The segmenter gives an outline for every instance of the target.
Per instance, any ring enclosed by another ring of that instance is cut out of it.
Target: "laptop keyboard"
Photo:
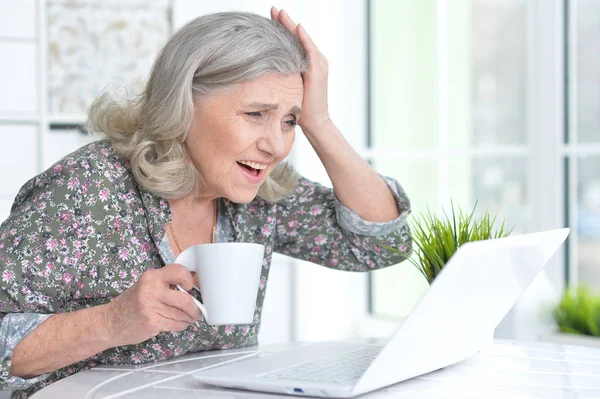
[[[354,380],[360,377],[372,362],[383,347],[377,346],[366,346],[358,349],[347,352],[334,354],[317,360],[303,363],[284,369],[262,375],[263,378],[271,378],[297,380],[336,383],[341,383]]]

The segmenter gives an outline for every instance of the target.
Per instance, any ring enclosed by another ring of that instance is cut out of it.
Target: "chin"
[[[237,192],[228,197],[228,200],[235,203],[242,204],[247,204],[251,202],[257,197],[258,193],[258,191],[240,191],[242,192]]]

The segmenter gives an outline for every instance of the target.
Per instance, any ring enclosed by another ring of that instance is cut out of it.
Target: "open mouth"
[[[269,164],[263,164],[250,161],[236,161],[242,173],[246,178],[249,182],[253,184],[260,183],[263,175]]]
[[[254,168],[249,165],[239,162],[237,162],[238,164],[239,165],[251,174],[255,176],[258,176],[259,173],[263,171],[260,169]]]

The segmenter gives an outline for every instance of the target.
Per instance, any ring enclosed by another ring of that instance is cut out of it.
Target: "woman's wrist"
[[[357,214],[365,221],[383,223],[396,219],[399,215],[395,200],[389,188],[385,182],[371,167],[352,147],[333,123],[329,121],[320,125],[313,125],[307,129],[303,128],[304,133],[323,164],[332,183],[335,193],[342,204]],[[372,204],[375,199],[382,205],[374,208]]]
[[[111,303],[106,303],[92,308],[95,313],[94,319],[99,321],[98,328],[95,329],[96,339],[103,351],[104,350],[114,347],[119,345],[115,341],[114,333],[114,329],[112,327],[111,318],[112,308]]]
[[[56,314],[50,317],[30,333],[14,348],[10,370],[10,375],[27,379],[60,369],[78,361],[89,358],[114,346],[112,337],[105,326],[105,319],[109,308],[106,304],[71,312]]]
[[[343,136],[339,130],[329,118],[314,122],[307,126],[301,125],[304,134],[319,156],[325,155],[328,153],[339,149],[341,143],[345,143]]]

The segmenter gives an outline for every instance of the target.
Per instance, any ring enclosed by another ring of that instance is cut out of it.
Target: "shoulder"
[[[32,180],[40,182],[47,180],[51,180],[58,176],[77,175],[83,177],[91,177],[102,178],[110,182],[118,180],[128,176],[130,173],[129,163],[117,155],[107,140],[103,140],[90,143],[67,155],[53,165],[41,174]]]
[[[108,196],[123,187],[133,185],[133,177],[128,163],[118,156],[106,140],[101,140],[88,144],[67,155],[43,172],[26,182],[17,195],[13,206],[13,210],[22,204],[27,202],[35,197],[43,196],[47,199],[59,197],[62,201],[75,199],[94,194]]]

